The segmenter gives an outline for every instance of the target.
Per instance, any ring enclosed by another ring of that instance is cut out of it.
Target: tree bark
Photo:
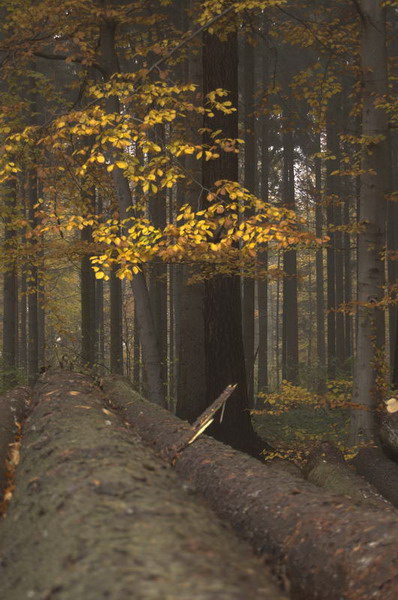
[[[186,490],[173,472],[143,444],[137,434],[125,426],[114,413],[104,408],[99,391],[87,377],[66,372],[54,372],[46,375],[35,391],[36,405],[25,426],[20,465],[17,471],[16,488],[7,517],[0,525],[2,545],[0,553],[2,569],[0,588],[3,598],[14,600],[32,597],[65,600],[98,600],[105,597],[114,600],[157,600],[167,598],[175,600],[240,600],[244,598],[282,600],[286,597],[277,590],[264,566],[221,524],[210,510]]]
[[[329,491],[330,492],[347,496],[356,504],[381,510],[392,507],[380,494],[377,490],[362,477],[357,474],[346,464],[343,454],[334,446],[328,442],[322,442],[313,450],[307,460],[305,471],[306,478],[312,483]]]
[[[2,500],[3,493],[9,483],[7,476],[8,469],[6,462],[9,457],[10,448],[10,444],[14,443],[18,432],[18,428],[17,423],[21,423],[25,415],[30,395],[30,389],[22,387],[17,387],[0,396],[0,500]]]
[[[389,153],[387,116],[383,109],[377,107],[376,101],[388,92],[387,75],[385,8],[378,2],[371,0],[361,0],[362,45],[361,64],[363,79],[363,97],[362,134],[367,141],[362,154],[362,172],[360,182],[359,221],[364,230],[358,234],[358,331],[353,391],[353,402],[357,405],[352,409],[350,439],[351,445],[375,439],[375,408],[381,399],[384,376],[381,369],[385,351],[384,310],[376,305],[383,298],[384,274],[385,266],[382,255],[386,241],[385,222]]]
[[[394,510],[372,510],[354,506],[344,498],[321,491],[301,477],[276,468],[267,468],[258,462],[203,435],[182,451],[174,460],[176,471],[202,493],[215,511],[231,524],[240,536],[249,540],[255,550],[273,562],[283,561],[283,571],[289,582],[291,600],[363,600],[368,597],[377,600],[396,600],[398,593],[398,554],[396,548],[398,529],[398,518]],[[145,401],[126,383],[106,380],[103,386],[109,406],[122,411],[123,418],[132,424],[143,440],[158,452],[176,444],[189,427],[165,411]]]
[[[282,378],[298,385],[299,369],[298,325],[297,282],[297,254],[296,250],[287,250],[283,256],[283,269],[284,273],[283,284],[283,322],[282,327],[283,331],[282,336],[283,344]],[[283,138],[283,205],[291,210],[295,210],[295,188],[294,165],[294,143],[292,130],[284,131]]]
[[[369,447],[362,449],[352,461],[355,468],[358,473],[367,479],[380,493],[384,497],[393,505],[398,509],[398,467],[393,461],[389,460],[379,448]]]
[[[325,326],[325,305],[324,282],[324,255],[323,248],[319,248],[316,252],[316,311],[317,333],[317,353],[319,369],[317,385],[319,393],[324,392],[326,387],[326,349]],[[324,220],[322,200],[322,167],[320,158],[315,158],[315,187],[316,197],[315,220],[316,220],[315,231],[317,238],[322,238],[324,232],[323,230]],[[320,135],[317,135],[315,152],[320,152],[321,148],[320,141]]]
[[[242,331],[242,321],[240,281],[238,276],[228,276],[216,275],[205,282],[204,316],[205,328],[206,392],[206,402],[208,407],[227,385],[237,383],[238,387],[227,405],[221,423],[218,416],[210,431],[215,437],[240,449],[253,453],[260,451],[259,441],[254,432],[250,419]],[[237,34],[232,31],[224,42],[216,35],[205,31],[203,54],[203,91],[205,95],[218,88],[229,90],[231,103],[235,108],[238,104],[238,79],[237,67],[238,53]],[[203,187],[207,190],[212,189],[216,181],[222,179],[238,182],[238,161],[237,154],[233,152],[222,152],[219,159],[203,161]],[[204,127],[213,130],[221,129],[226,136],[235,140],[238,136],[238,116],[236,111],[226,116],[216,110],[214,118],[204,117]],[[211,141],[207,133],[204,137],[205,145]],[[203,197],[203,206],[208,205],[208,200]]]
[[[254,46],[247,40],[243,40],[244,93],[244,138],[245,142],[244,149],[244,187],[252,193],[255,193],[256,155],[255,121],[254,108],[255,82],[255,59]],[[243,304],[242,308],[243,318],[243,335],[247,381],[248,395],[249,404],[253,407],[254,395],[254,370],[255,354],[254,345],[255,323],[254,315],[255,307],[255,290],[254,279],[245,277],[243,283]]]
[[[8,255],[6,265],[6,269],[3,276],[3,336],[2,357],[3,383],[5,388],[11,387],[16,383],[17,347],[16,341],[17,321],[16,317],[17,311],[17,268],[12,254],[13,250],[12,243],[15,237],[15,229],[13,225],[13,220],[15,216],[16,206],[16,181],[9,183],[4,189],[5,203],[7,207],[5,221],[4,246],[4,250]]]
[[[131,284],[134,296],[138,330],[142,351],[144,367],[146,372],[149,396],[153,402],[166,406],[166,401],[162,377],[161,360],[151,309],[149,296],[144,274],[140,272],[134,276]],[[115,47],[115,36],[116,24],[113,19],[103,16],[101,20],[100,41],[100,47],[99,51],[101,63],[108,79],[120,70]],[[115,166],[112,173],[118,204],[120,219],[124,220],[131,215],[132,198],[129,183],[122,170]],[[107,110],[111,113],[120,114],[120,104],[117,96],[112,96],[107,102]],[[99,4],[105,8],[108,3],[104,0],[100,0]]]
[[[117,277],[116,273],[117,267],[113,267],[111,270],[110,281],[110,364],[111,372],[117,374],[123,374],[123,319],[122,314],[123,310],[122,293],[122,281]]]

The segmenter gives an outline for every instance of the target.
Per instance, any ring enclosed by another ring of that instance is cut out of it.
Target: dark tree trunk
[[[116,273],[117,267],[113,267],[111,270],[110,279],[110,367],[112,373],[123,374],[123,321],[122,282],[117,276]]]
[[[282,378],[296,384],[298,383],[299,371],[298,326],[297,283],[297,255],[296,250],[289,250],[284,253],[283,260],[283,269],[284,273],[283,286],[283,305],[282,344],[283,348],[282,353],[283,357],[282,366]],[[293,134],[291,130],[286,130],[283,135],[283,205],[291,210],[295,210],[295,190],[294,167],[294,145]]]
[[[338,183],[337,176],[332,174],[338,167],[337,157],[339,153],[339,139],[337,133],[337,116],[340,104],[340,96],[336,96],[332,99],[327,116],[327,150],[330,157],[326,162],[326,206],[327,228],[335,226],[336,212],[336,203],[338,196]],[[328,235],[330,239],[327,250],[327,349],[328,379],[336,379],[337,353],[336,342],[336,234],[333,230],[329,230]]]
[[[319,370],[317,385],[319,393],[325,391],[326,383],[326,350],[325,327],[325,308],[324,285],[324,265],[323,248],[319,248],[316,253],[316,310],[317,332],[317,351]],[[315,213],[316,225],[316,237],[320,239],[324,233],[323,229],[324,221],[322,198],[322,167],[320,158],[315,158],[315,181],[316,203]],[[319,152],[321,148],[320,143],[320,137],[318,134],[317,138],[315,151]]]
[[[90,259],[90,253],[89,246],[92,241],[92,227],[85,227],[81,233],[81,240],[83,244],[83,255],[81,259],[80,281],[81,299],[81,359],[82,365],[89,368],[93,366],[96,361],[95,351],[96,327],[96,317],[95,313],[96,301],[95,295],[96,287],[96,282]],[[87,193],[85,200],[87,205],[85,208],[88,214],[93,214],[95,211],[95,187]]]
[[[3,276],[3,342],[2,353],[3,383],[6,388],[13,386],[16,381],[16,371],[17,361],[16,350],[17,346],[16,341],[17,320],[16,316],[17,312],[17,269],[13,255],[13,243],[16,233],[13,224],[16,208],[16,184],[15,181],[5,187],[4,192],[5,203],[7,208],[7,215],[5,219],[4,250],[7,255],[6,264],[6,269]]]
[[[255,123],[254,106],[255,84],[255,57],[254,48],[252,44],[245,40],[243,44],[244,48],[243,56],[244,80],[244,138],[245,142],[244,149],[244,187],[252,193],[255,193],[256,157]],[[243,335],[247,381],[249,404],[253,407],[254,389],[254,367],[255,357],[254,342],[255,322],[254,318],[255,302],[255,290],[254,279],[250,278],[245,278],[243,282]]]
[[[204,303],[206,382],[207,387],[206,398],[207,406],[211,404],[227,385],[237,383],[238,387],[227,404],[223,420],[214,423],[211,430],[212,435],[232,446],[252,452],[257,452],[256,439],[250,420],[242,331],[242,321],[239,276],[228,277],[216,275],[205,282],[205,299]],[[204,36],[203,59],[203,91],[205,95],[217,88],[230,90],[230,99],[234,107],[238,105],[237,90],[237,65],[238,49],[236,33],[230,33],[226,41],[221,41],[217,35],[206,32]],[[218,160],[203,161],[203,185],[206,190],[212,189],[217,180],[223,179],[238,181],[238,163],[237,154],[230,152],[223,152]],[[205,118],[204,127],[213,130],[221,129],[227,137],[238,138],[238,116],[236,111],[227,116],[217,111],[214,118]],[[203,143],[208,143],[209,139],[206,135]],[[205,197],[203,202],[205,206],[208,202]]]
[[[181,309],[179,335],[178,364],[177,399],[176,413],[183,419],[193,422],[206,407],[206,385],[204,335],[204,285],[201,281],[191,285],[187,282],[194,273],[192,268],[182,267],[181,280]],[[202,49],[202,37],[198,36],[197,40],[198,44],[189,55],[188,64],[188,80],[196,84],[201,91],[202,87],[203,72]],[[178,207],[187,201],[196,211],[201,193],[200,186],[192,182],[189,186],[184,181],[179,188],[179,193],[177,199]],[[188,171],[198,183],[202,178],[202,165],[195,157],[187,156],[185,165]],[[201,140],[197,131],[202,124],[199,116],[192,116],[190,121],[193,133],[190,138],[193,143],[200,144]],[[194,12],[198,10],[198,4],[193,0],[188,0],[189,9]]]

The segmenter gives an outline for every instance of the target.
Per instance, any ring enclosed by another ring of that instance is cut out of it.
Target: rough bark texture
[[[383,448],[387,455],[395,460],[398,459],[398,412],[391,414],[385,414],[382,419],[380,428],[379,433],[380,438]]]
[[[375,439],[376,433],[375,408],[382,399],[383,387],[380,383],[383,378],[383,367],[385,338],[384,307],[377,304],[383,299],[385,279],[385,263],[383,256],[386,240],[385,222],[386,218],[386,203],[385,198],[388,191],[389,165],[388,119],[385,110],[377,105],[377,100],[388,92],[387,73],[385,6],[381,3],[370,0],[361,0],[360,7],[362,18],[362,42],[361,63],[363,82],[362,136],[369,142],[363,146],[360,182],[359,220],[364,229],[358,234],[357,286],[358,290],[357,333],[356,358],[354,372],[353,401],[357,406],[353,407],[351,420],[350,443],[354,445]]]
[[[360,509],[341,497],[323,492],[301,478],[275,468],[267,469],[259,462],[206,437],[202,437],[189,446],[177,457],[175,464],[177,472],[202,492],[216,512],[231,523],[240,536],[249,540],[257,552],[284,561],[286,576],[290,582],[292,600],[358,600],[371,599],[396,600],[398,593],[398,553],[396,547],[398,531],[398,517],[394,511]],[[159,451],[176,443],[187,425],[155,406],[144,401],[124,383],[111,381],[104,384],[104,389],[112,406],[122,409],[124,417],[133,424],[141,437]]]
[[[358,473],[363,476],[393,505],[398,509],[398,466],[392,461],[388,459],[380,449],[376,448],[363,448],[352,461]]]
[[[382,510],[392,506],[380,495],[377,490],[362,477],[353,471],[345,462],[344,457],[340,451],[332,444],[328,442],[322,442],[313,450],[308,459],[305,470],[306,477],[310,482],[331,492],[348,496],[354,503],[364,505],[370,508],[377,508]]]
[[[206,392],[206,402],[208,407],[228,385],[237,383],[238,387],[227,404],[222,422],[217,418],[211,427],[211,435],[235,447],[253,454],[258,453],[258,443],[250,419],[242,329],[242,316],[239,276],[224,276],[220,274],[205,281],[204,305]],[[230,32],[225,41],[207,31],[203,34],[203,93],[207,94],[220,87],[230,91],[229,98],[235,108],[238,104],[237,51],[237,33]],[[218,159],[202,162],[202,182],[205,190],[212,190],[217,180],[238,181],[238,155],[234,152],[223,151]],[[238,138],[238,116],[236,111],[226,115],[216,110],[213,119],[205,115],[204,127],[214,131],[221,129],[227,137],[234,139]],[[213,144],[209,134],[205,132],[203,140],[205,144]],[[203,207],[209,206],[205,195],[202,200]]]
[[[17,430],[16,421],[20,422],[24,416],[29,398],[29,393],[28,388],[18,387],[0,396],[0,501],[7,484],[7,468],[6,461],[9,454],[10,446],[15,440]]]
[[[98,390],[85,376],[63,372],[55,372],[47,376],[38,387],[37,403],[25,427],[21,464],[17,472],[16,489],[6,520],[1,523],[1,597],[8,600],[31,598],[58,600],[97,600],[108,598],[115,600],[179,600],[283,599],[283,594],[277,590],[261,564],[250,552],[191,492],[182,486],[175,474],[144,445],[137,434],[124,426],[116,415],[104,409]]]

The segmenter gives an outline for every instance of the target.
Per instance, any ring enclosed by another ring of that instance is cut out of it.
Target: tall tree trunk
[[[333,97],[327,115],[327,125],[326,129],[327,137],[327,149],[330,157],[326,162],[326,204],[327,228],[335,226],[336,201],[338,196],[338,185],[337,176],[332,174],[338,167],[337,157],[339,153],[339,140],[337,134],[337,117],[340,101],[340,96],[338,95]],[[328,233],[330,239],[327,250],[327,347],[328,379],[336,379],[336,365],[337,361],[336,344],[336,233],[330,229]]]
[[[38,323],[38,255],[36,245],[34,242],[31,249],[32,255],[32,260],[30,268],[30,274],[28,282],[28,380],[30,385],[33,385],[37,378],[39,370],[39,346]],[[36,210],[35,206],[37,202],[38,194],[37,185],[38,185],[36,172],[33,168],[29,174],[28,183],[28,214],[30,223],[33,228],[37,225],[37,220],[35,214]]]
[[[283,260],[284,279],[283,280],[283,326],[282,341],[283,349],[282,378],[296,384],[298,383],[299,369],[298,334],[297,277],[297,255],[296,250],[289,250],[284,253]],[[295,205],[294,157],[294,145],[293,134],[291,130],[286,130],[283,135],[283,205],[294,211]]]
[[[263,278],[258,280],[257,285],[257,294],[258,316],[259,323],[258,328],[259,341],[258,346],[258,391],[267,391],[269,383],[268,376],[268,278]],[[269,116],[265,114],[261,118],[261,162],[260,191],[261,199],[265,202],[269,202]],[[264,43],[261,65],[262,75],[262,93],[267,95],[269,82],[269,61],[268,50]],[[261,266],[264,270],[268,269],[268,251],[263,251],[260,257]],[[267,34],[267,22],[264,18],[263,31],[265,37]]]
[[[95,298],[96,282],[90,259],[89,245],[92,241],[92,227],[85,227],[81,232],[81,240],[83,244],[83,255],[81,259],[80,278],[81,304],[81,361],[83,366],[88,367],[92,367],[96,361],[95,350],[95,332],[96,328],[95,319],[96,318],[95,311],[96,302]],[[93,214],[95,211],[95,189],[93,188],[87,193],[85,197],[87,214]]]
[[[111,270],[110,279],[110,364],[111,372],[117,374],[123,374],[123,320],[122,283],[121,279],[117,277],[116,273],[117,267],[113,266]]]
[[[131,283],[135,301],[135,308],[137,316],[137,323],[147,380],[149,398],[154,402],[164,406],[166,402],[162,377],[161,361],[146,282],[142,271],[134,276]],[[100,46],[99,52],[102,67],[107,79],[120,71],[115,47],[115,36],[116,24],[112,18],[104,15],[101,17]],[[128,180],[119,167],[115,166],[112,173],[118,204],[120,217],[122,221],[131,215],[132,198]],[[111,96],[107,102],[107,112],[114,114],[120,113],[120,104],[117,96]],[[104,0],[99,0],[100,7],[106,8],[109,3]]]
[[[244,40],[243,46],[244,50],[243,55],[244,79],[244,138],[245,142],[244,149],[244,187],[253,194],[255,190],[256,158],[255,131],[254,98],[255,90],[255,60],[254,47],[248,40]],[[249,402],[252,407],[253,403],[254,391],[254,363],[255,359],[254,350],[254,338],[255,322],[254,318],[255,300],[255,290],[254,279],[246,277],[243,282],[243,335]]]
[[[359,220],[363,228],[358,237],[358,333],[354,379],[353,401],[356,405],[351,415],[351,443],[355,444],[373,439],[375,435],[375,409],[383,391],[383,375],[379,368],[384,358],[384,311],[376,305],[383,298],[384,272],[384,263],[382,256],[386,239],[385,227],[386,211],[386,183],[389,177],[388,168],[389,159],[388,128],[387,116],[383,109],[377,107],[376,101],[387,93],[387,70],[385,8],[373,0],[361,0],[360,7],[361,12],[362,34],[361,64],[363,79],[363,96],[362,135],[369,140],[374,136],[374,140],[367,143],[362,155]]]
[[[316,252],[316,306],[317,338],[318,374],[318,379],[317,383],[319,392],[325,391],[326,385],[326,351],[325,328],[324,276],[324,271],[323,248],[319,248]],[[316,202],[315,214],[316,226],[316,237],[320,239],[323,235],[323,224],[324,220],[323,216],[322,195],[322,167],[320,158],[315,158],[315,180]],[[316,147],[315,151],[319,152],[321,148],[320,143],[320,136],[317,135]]]
[[[242,321],[239,276],[217,276],[217,275],[205,282],[205,301],[204,305],[205,325],[205,342],[207,397],[208,406],[217,397],[228,384],[237,383],[238,387],[227,404],[223,420],[213,424],[211,433],[219,439],[233,446],[253,453],[259,450],[254,447],[255,434],[251,424],[249,412],[242,331]],[[229,33],[225,41],[221,41],[217,35],[205,31],[203,53],[203,91],[205,95],[217,88],[228,89],[233,106],[237,107],[238,101],[237,88],[238,84],[237,77],[238,49],[236,33]],[[203,162],[203,187],[210,190],[218,179],[238,180],[238,163],[237,154],[230,152],[223,152],[219,159]],[[214,118],[204,117],[204,127],[213,130],[221,129],[227,137],[236,138],[238,134],[238,118],[237,111],[229,115],[225,115],[217,111]],[[209,143],[209,138],[205,135],[204,143]],[[205,197],[203,203],[208,203]]]
[[[16,336],[15,336],[17,325],[16,319],[17,293],[17,270],[13,253],[13,242],[15,235],[15,229],[13,223],[16,210],[16,182],[12,181],[3,188],[3,196],[6,209],[4,241],[4,245],[5,251],[8,255],[3,280],[3,346],[2,350],[3,364],[3,383],[6,388],[12,387],[16,382]]]
[[[191,422],[195,420],[203,410],[207,407],[206,388],[204,334],[204,285],[201,281],[193,284],[187,282],[194,273],[192,268],[182,266],[181,281],[181,308],[179,334],[177,396],[176,415]],[[202,43],[194,51],[189,53],[188,70],[188,80],[202,88],[203,67],[202,62]],[[190,203],[195,211],[198,207],[198,199],[201,193],[200,187],[192,181],[189,186],[184,182],[179,186],[177,199],[178,207],[186,202]],[[193,176],[195,180],[200,182],[202,177],[202,164],[195,158],[187,156],[185,160],[186,169]],[[201,119],[193,117],[195,121],[191,121],[192,135],[191,141],[196,144],[200,144],[200,136],[198,130],[202,124]],[[193,10],[198,8],[195,0],[187,0],[186,4]],[[201,36],[197,42],[202,42]]]

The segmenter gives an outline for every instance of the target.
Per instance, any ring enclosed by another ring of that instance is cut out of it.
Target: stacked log
[[[108,405],[121,411],[124,417],[148,444],[174,462],[177,472],[203,494],[216,512],[231,524],[239,535],[249,541],[257,552],[284,563],[291,590],[291,598],[295,600],[395,600],[398,596],[398,516],[394,509],[374,510],[356,506],[343,497],[323,492],[297,475],[273,468],[268,469],[258,461],[231,449],[212,439],[201,437],[177,454],[170,455],[168,449],[177,447],[182,436],[188,436],[189,426],[160,408],[145,401],[123,380],[104,381],[103,386]]]
[[[367,479],[379,492],[387,500],[398,509],[398,465],[384,454],[382,450],[378,448],[369,447],[361,449],[357,455],[352,461],[353,464],[358,473]]]
[[[255,599],[282,600],[286,597],[276,588],[263,564],[233,534],[177,477],[173,470],[146,448],[136,433],[125,426],[115,414],[103,405],[100,392],[89,379],[80,375],[60,372],[47,374],[35,392],[36,404],[24,427],[21,461],[16,473],[16,489],[6,517],[0,524],[0,597],[5,600],[98,600],[108,598],[114,600],[232,600]]]
[[[379,493],[377,489],[368,482],[360,475],[355,472],[346,462],[343,455],[339,449],[327,440],[318,444],[313,450],[309,456],[304,471],[308,481],[331,492],[347,496],[354,503],[372,508],[381,509],[392,508],[391,504]]]
[[[10,447],[15,441],[18,429],[18,423],[22,420],[26,410],[30,393],[28,388],[22,387],[18,387],[0,396],[0,500],[2,499],[4,491],[8,484],[7,474],[8,470],[7,461],[9,457]]]

